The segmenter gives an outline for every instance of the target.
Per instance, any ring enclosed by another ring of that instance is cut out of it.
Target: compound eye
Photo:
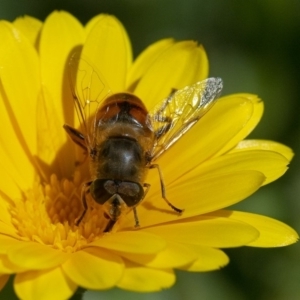
[[[111,196],[117,193],[117,187],[114,181],[105,179],[95,179],[90,186],[90,191],[91,195],[96,202],[103,205],[105,202],[111,198]]]
[[[134,182],[129,182],[117,181],[105,179],[95,179],[90,186],[90,191],[91,195],[96,202],[102,205],[108,201],[113,195],[118,194],[126,204],[129,208],[136,205],[143,199],[144,194],[144,190],[142,186],[138,183]]]
[[[129,208],[136,205],[143,199],[144,195],[144,190],[142,186],[138,183],[134,182],[120,182],[118,188],[118,193]]]

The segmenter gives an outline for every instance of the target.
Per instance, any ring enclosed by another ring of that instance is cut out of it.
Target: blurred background
[[[246,92],[257,94],[265,101],[265,115],[251,137],[269,139],[281,142],[293,148],[296,155],[284,177],[261,189],[254,195],[235,207],[239,209],[267,215],[285,222],[300,232],[300,94],[300,0],[255,0],[249,1],[227,0],[184,0],[58,0],[0,0],[0,18],[12,21],[17,17],[25,14],[44,20],[48,14],[57,9],[67,10],[76,16],[81,22],[86,23],[90,18],[99,13],[108,13],[116,15],[124,24],[131,38],[135,55],[139,54],[149,44],[161,38],[170,37],[180,40],[193,39],[204,45],[210,61],[210,75],[222,77],[225,85],[223,95],[231,93]],[[84,299],[131,299],[135,300],[194,299],[262,299],[267,300],[300,299],[300,243],[289,247],[273,249],[245,248],[225,250],[231,261],[229,265],[220,271],[205,273],[193,273],[177,272],[177,284],[169,290],[150,294],[131,293],[116,289],[99,293],[87,292]],[[11,287],[7,286],[0,294],[0,299],[18,299],[12,293]]]

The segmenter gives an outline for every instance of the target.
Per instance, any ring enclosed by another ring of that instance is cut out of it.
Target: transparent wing
[[[165,151],[173,145],[177,141],[210,109],[221,92],[223,85],[222,79],[218,78],[208,78],[208,79],[195,83],[195,84],[174,92],[160,104],[155,107],[153,111],[149,113],[150,122],[153,130],[156,136],[156,140],[152,154],[152,162],[156,159]]]
[[[82,57],[79,53],[75,53],[71,58],[69,62],[69,74],[72,92],[75,104],[76,111],[81,125],[80,128],[84,135],[86,140],[87,146],[90,149],[94,147],[95,131],[95,115],[100,104],[108,95],[112,93],[107,83],[99,71],[95,69],[91,63],[89,63],[88,59]]]

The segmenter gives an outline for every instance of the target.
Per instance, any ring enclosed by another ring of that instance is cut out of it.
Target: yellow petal
[[[232,149],[229,153],[233,153],[238,152],[252,150],[265,150],[272,151],[278,153],[282,155],[289,161],[293,158],[294,154],[291,148],[288,147],[280,143],[274,142],[275,141],[263,140],[243,140],[236,145],[236,147]]]
[[[13,25],[27,37],[30,42],[36,49],[38,48],[38,44],[40,32],[43,24],[41,21],[35,18],[29,16],[26,16],[22,17],[18,17],[13,23]]]
[[[208,271],[217,270],[223,267],[229,263],[229,259],[227,255],[221,250],[207,247],[203,247],[198,245],[189,245],[186,247],[188,247],[194,251],[198,255],[198,259],[197,259],[191,263],[181,267],[179,269],[192,272],[204,272]]]
[[[17,168],[11,162],[11,161],[3,159],[6,157],[6,156],[0,148],[0,158],[1,156],[0,165],[0,170],[1,168],[0,174],[1,178],[5,178],[0,182],[0,190],[1,190],[3,194],[1,198],[6,196],[10,199],[17,199],[21,197],[22,197],[22,192],[21,194],[22,186],[28,188],[32,182],[30,182],[27,186],[27,182],[23,183],[23,179],[22,178],[18,172]]]
[[[120,288],[127,290],[131,290],[137,292],[150,292],[159,291],[163,289],[171,287],[175,282],[175,276],[172,270],[166,269],[153,269],[141,266],[132,262],[127,261],[125,270],[121,279],[117,285]]]
[[[85,29],[85,33],[87,37],[89,33],[90,33],[92,29],[100,20],[106,16],[106,14],[101,14],[97,15],[93,17],[88,21],[84,27]]]
[[[173,242],[203,246],[215,248],[219,248],[236,247],[246,245],[255,240],[256,240],[259,235],[258,230],[254,227],[245,223],[233,219],[218,217],[201,216],[179,221],[172,223],[159,226],[155,226],[143,229],[144,231],[160,235],[168,241],[172,241]]]
[[[195,260],[196,260],[198,253],[194,252],[191,247],[178,243],[168,242],[166,248],[155,255],[139,255],[134,253],[130,253],[122,254],[122,256],[131,261],[151,268],[158,268],[162,269],[175,268],[186,265],[190,263]],[[150,243],[147,244],[150,246]]]
[[[198,81],[205,79],[208,73],[208,62],[206,54],[202,46],[198,46],[194,41],[185,41],[183,42],[179,42],[170,47],[160,55],[159,55],[139,82],[134,92],[134,93],[144,101],[148,109],[153,107],[165,98],[169,96],[173,89],[181,89]]]
[[[0,30],[1,40],[5,47],[1,47],[0,54],[1,81],[3,85],[3,89],[1,95],[1,122],[2,126],[6,130],[2,130],[0,135],[2,140],[1,144],[4,149],[14,149],[14,153],[15,159],[24,160],[24,155],[30,156],[34,153],[36,146],[36,138],[35,131],[31,129],[35,127],[36,112],[35,108],[37,101],[40,87],[39,66],[37,53],[33,47],[27,39],[9,23],[2,21],[0,24]],[[25,170],[19,172],[27,173],[27,167],[20,165],[17,168]],[[23,154],[18,152],[24,152]]]
[[[223,210],[209,214],[211,216],[220,216],[244,222],[254,227],[258,230],[260,234],[258,238],[254,241],[248,244],[247,246],[260,247],[277,247],[286,246],[294,243],[298,241],[299,237],[297,233],[294,229],[283,223],[277,220],[264,216],[250,213],[235,211],[230,211]]]
[[[68,60],[69,62],[71,52],[82,44],[84,40],[84,33],[82,25],[69,13],[55,11],[46,18],[41,34],[40,43],[41,71],[42,81],[46,88],[51,94],[51,96],[54,101],[54,105],[59,116],[59,123],[63,125],[65,122],[71,125],[74,123],[74,105],[70,85],[68,73]]]
[[[12,274],[27,271],[27,269],[25,268],[20,267],[14,264],[8,259],[7,255],[1,254],[0,255],[0,274]]]
[[[12,226],[11,221],[9,222],[3,222],[1,219],[0,224],[0,230],[1,236],[0,241],[2,240],[2,236],[6,236],[16,239],[20,238],[19,237],[19,235],[15,228]],[[0,252],[1,254],[1,250]]]
[[[8,275],[1,275],[0,278],[0,290],[4,289],[3,288],[6,284],[9,279],[10,276]]]
[[[196,172],[193,177],[183,178],[182,182],[175,183],[170,186],[167,191],[170,199],[176,199],[175,205],[185,208],[182,217],[186,217],[184,214],[191,216],[205,213],[209,211],[214,211],[234,204],[248,197],[260,188],[266,177],[260,172],[249,170],[238,170],[223,174],[211,173],[211,176],[198,177]],[[158,204],[158,200],[155,200],[154,205]]]
[[[119,232],[111,234],[104,235],[103,238],[91,244],[96,246],[105,248],[111,250],[122,252],[147,254],[154,253],[160,251],[166,247],[166,243],[161,237],[143,232],[135,231],[130,231],[126,232]]]
[[[12,121],[6,109],[4,100],[0,95],[0,110],[1,126],[6,129],[0,132],[0,145],[1,143],[0,154],[1,177],[3,179],[0,185],[2,191],[13,199],[20,196],[20,190],[26,190],[31,187],[35,176],[35,171],[32,163],[29,158],[30,154],[27,145],[24,141],[24,138],[20,132],[16,123]]]
[[[240,97],[233,97],[231,98],[221,98],[216,103],[198,122],[194,127],[190,130],[175,144],[162,155],[157,161],[160,166],[163,173],[166,184],[174,181],[179,177],[193,169],[198,165],[215,155],[222,149],[226,147],[227,143],[237,135],[247,123],[251,117],[253,112],[253,103],[246,98]],[[180,166],[180,172],[178,172],[178,166]]]
[[[0,246],[2,237],[4,237],[4,239],[7,235],[9,239],[11,238],[9,233],[11,232],[14,234],[12,235],[17,235],[17,231],[16,230],[12,224],[11,206],[8,201],[0,196],[0,242]],[[0,252],[1,254],[1,250],[0,248]]]
[[[153,192],[150,190],[146,198],[142,204],[137,207],[137,212],[141,226],[144,227],[171,221],[178,220],[198,215],[220,209],[241,201],[256,191],[262,184],[265,178],[262,174],[256,171],[238,171],[231,174],[225,174],[202,178],[195,177],[188,181],[181,182],[171,187],[166,187],[167,196],[170,202],[178,208],[184,209],[183,213],[180,215],[172,210],[161,197],[161,192]],[[122,228],[132,228],[134,223],[133,219],[127,218],[122,225]]]
[[[3,196],[0,196],[0,231],[1,233],[2,224],[8,225],[12,227],[13,228],[12,222],[11,207],[12,203],[11,200],[8,199]],[[0,186],[0,189],[3,194],[3,191]],[[2,236],[0,234],[0,241]],[[0,243],[1,245],[1,241]],[[1,249],[0,251],[1,253]]]
[[[120,22],[117,26],[121,26],[120,30],[124,32],[121,34],[123,34],[126,51],[127,55],[126,60],[126,65],[127,65],[126,69],[128,70],[131,68],[132,62],[132,52],[131,43],[128,35],[126,31],[126,30]],[[103,18],[107,17],[107,15],[103,14],[100,14],[96,16],[89,20],[85,27],[86,36],[88,36],[91,31],[96,24]],[[112,17],[113,16],[108,16],[110,17]]]
[[[3,99],[1,99],[4,103],[6,109],[2,110],[2,114],[7,113],[13,125],[16,132],[13,135],[17,134],[24,147],[28,147],[32,153],[36,142],[33,128],[35,125],[35,106],[39,89],[38,66],[37,54],[26,39],[19,33],[15,31],[12,27],[4,29],[5,25],[3,21],[1,25],[2,41],[10,45],[6,47],[2,47],[0,52],[1,78],[4,90],[2,94]],[[18,86],[16,89],[16,80],[18,82]],[[4,131],[1,135],[5,135]],[[17,38],[13,35],[18,35]],[[30,69],[30,76],[28,73]],[[5,33],[3,32],[7,29]]]
[[[240,130],[236,132],[236,134],[229,139],[227,144],[217,153],[214,155],[220,155],[234,147],[239,142],[249,135],[257,125],[259,122],[263,114],[264,107],[263,103],[260,98],[259,99],[256,95],[250,94],[233,94],[223,98],[223,99],[227,99],[229,101],[239,97],[242,98],[246,99],[252,103],[252,112],[250,117],[248,118],[240,129]]]
[[[0,243],[1,245],[0,250],[0,254],[6,254],[10,248],[15,247],[16,247],[21,244],[20,240],[4,235],[1,234],[0,237]]]
[[[45,176],[45,178],[50,178],[54,169],[58,178],[67,178],[74,173],[75,163],[75,148],[68,138],[66,133],[63,129],[60,117],[56,110],[55,105],[50,93],[46,88],[42,88],[42,92],[37,107],[37,126],[38,130],[37,135],[38,142],[37,143],[37,155],[36,159],[39,163],[39,168]]]
[[[127,80],[127,84],[126,85],[128,90],[132,91],[140,79],[148,70],[154,63],[157,58],[166,50],[173,45],[174,45],[175,41],[173,39],[169,38],[170,39],[164,39],[159,41],[152,44],[143,51],[135,60],[131,68],[130,68]]]
[[[282,155],[272,151],[262,150],[249,150],[247,151],[239,151],[237,150],[233,153],[224,155],[224,156],[214,158],[204,163],[196,168],[186,176],[183,177],[184,180],[189,180],[189,178],[194,176],[197,174],[202,177],[211,174],[223,174],[230,173],[241,170],[255,170],[261,172],[266,178],[264,185],[273,181],[277,179],[283,175],[286,171],[288,167],[289,161]]]
[[[117,25],[120,26],[119,30],[123,31],[123,36],[125,45],[126,53],[126,68],[128,71],[131,67],[132,61],[132,54],[131,43],[129,37],[125,28],[116,18],[115,21],[116,21],[120,24]],[[99,21],[104,17],[106,17],[108,16],[106,14],[100,14],[89,20],[85,27],[86,36],[90,35],[89,34],[89,33],[98,22]],[[114,16],[109,16],[107,17],[112,17]]]
[[[55,267],[60,265],[68,259],[69,255],[58,250],[56,250],[41,244],[32,242],[19,242],[19,244],[14,246],[8,250],[8,255],[9,259],[15,264],[19,266],[24,268],[37,270],[42,269],[47,269]]]
[[[125,89],[126,76],[129,66],[129,61],[131,61],[131,50],[129,47],[129,40],[126,32],[123,26],[115,17],[107,15],[100,15],[95,23],[88,33],[81,56],[89,63],[105,85],[105,89],[102,96],[107,96],[104,94],[110,90],[114,92],[124,91]],[[90,89],[94,89],[92,85]]]
[[[17,295],[20,299],[41,300],[62,300],[69,299],[75,291],[77,289],[77,285],[72,282],[62,271],[60,267],[48,270],[30,271],[22,273],[18,273],[15,278],[14,283],[14,288]]]
[[[2,21],[1,20],[0,27],[1,40],[5,45],[5,47],[1,47],[0,54],[1,76],[1,80],[6,94],[18,121],[20,121],[22,126],[29,130],[29,126],[25,121],[30,124],[32,117],[34,117],[34,111],[40,86],[38,57],[37,53],[25,36],[8,22]],[[16,82],[18,82],[18,85],[16,89]],[[19,108],[22,103],[22,109]],[[31,118],[27,118],[29,114]]]
[[[62,267],[64,272],[72,281],[81,286],[88,289],[105,289],[113,287],[119,280],[122,274],[124,266],[123,265],[123,261],[117,256],[112,253],[107,252],[102,250],[99,248],[92,247],[94,248],[86,248],[73,254],[70,260],[63,264]]]

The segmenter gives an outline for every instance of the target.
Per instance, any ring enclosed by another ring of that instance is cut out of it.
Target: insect
[[[109,221],[105,231],[110,231],[115,223],[121,215],[129,210],[133,210],[136,228],[139,224],[136,208],[145,197],[150,187],[145,181],[147,170],[156,168],[160,177],[161,193],[162,197],[171,208],[178,213],[182,213],[182,209],[175,207],[167,198],[162,174],[159,165],[154,162],[176,142],[211,108],[221,91],[223,85],[221,78],[209,78],[179,90],[170,91],[170,95],[148,112],[141,99],[128,92],[112,93],[105,81],[87,60],[81,59],[77,61],[73,59],[70,63],[73,68],[76,63],[76,75],[71,78],[73,95],[78,116],[81,122],[82,132],[65,124],[64,128],[75,143],[85,150],[90,159],[90,180],[83,185],[82,193],[83,212],[76,222],[76,226],[82,221],[88,209],[87,198],[88,193],[99,204],[103,205],[106,217]]]

